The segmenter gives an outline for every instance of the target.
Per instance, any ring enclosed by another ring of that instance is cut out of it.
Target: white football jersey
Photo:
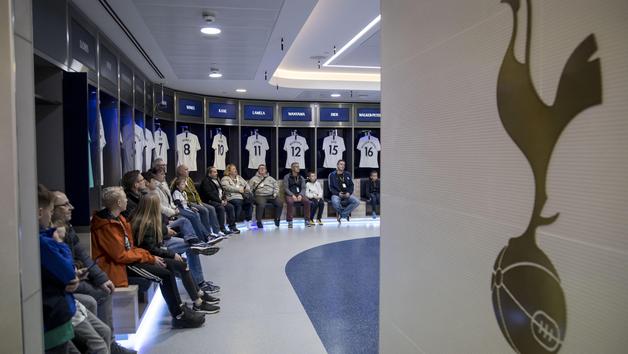
[[[342,159],[343,153],[346,149],[344,141],[342,137],[336,135],[332,135],[324,138],[323,142],[322,147],[325,153],[325,157],[323,167],[326,168],[336,168],[338,161]]]
[[[135,170],[142,170],[144,139],[144,129],[135,123],[131,125],[128,125],[123,128],[123,140],[122,147],[124,151],[124,158],[123,160],[124,172]]]
[[[218,134],[213,137],[212,147],[214,150],[214,161],[213,166],[218,170],[225,170],[226,166],[225,162],[226,156],[227,151],[229,151],[228,145],[226,137],[222,134]]]
[[[265,164],[266,151],[270,149],[266,138],[259,134],[255,134],[248,137],[247,142],[245,149],[249,151],[249,158],[248,169],[257,169],[261,164]]]
[[[99,158],[99,166],[100,180],[95,184],[104,185],[104,176],[103,153],[103,149],[106,145],[106,141],[103,122],[102,117],[99,110],[98,115],[97,126],[99,141],[99,146],[98,150]]]
[[[149,170],[151,167],[153,150],[155,149],[155,144],[152,132],[149,129],[145,128],[145,132],[144,153],[144,170]]]
[[[378,159],[378,153],[381,149],[380,141],[377,137],[370,135],[361,137],[359,141],[356,148],[361,151],[361,155],[359,167],[362,168],[379,168]]]
[[[305,138],[299,135],[295,135],[287,138],[286,137],[283,149],[287,152],[286,168],[290,168],[292,163],[298,162],[301,169],[305,169],[305,153],[309,148],[309,147]]]
[[[201,150],[201,146],[198,137],[194,134],[190,132],[184,132],[177,135],[176,138],[177,154],[178,158],[177,162],[177,166],[184,164],[188,167],[189,171],[197,171],[197,165],[196,161],[197,155],[197,151]]]
[[[163,159],[164,163],[167,164],[167,157],[168,159],[167,151],[170,149],[167,134],[160,129],[156,129],[158,130],[154,132],[154,151],[155,149],[154,157],[155,159],[159,158]]]

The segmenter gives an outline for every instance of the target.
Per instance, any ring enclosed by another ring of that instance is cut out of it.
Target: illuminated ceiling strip
[[[336,59],[345,51],[355,43],[371,29],[380,22],[381,18],[381,14],[374,19],[355,36],[348,42],[322,65],[326,67],[331,65],[329,64]]]
[[[282,69],[277,69],[273,75],[273,79],[277,78],[284,79],[290,79],[314,81],[319,80],[344,81],[369,82],[379,82],[381,78],[380,73],[344,73],[336,72],[314,71],[297,71]]]
[[[348,68],[352,68],[371,69],[381,69],[381,66],[368,66],[350,65],[342,65],[330,64],[325,67],[329,67]]]

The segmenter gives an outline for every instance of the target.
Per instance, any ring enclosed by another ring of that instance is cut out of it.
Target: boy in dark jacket
[[[377,218],[376,210],[380,203],[380,181],[378,177],[378,172],[374,170],[370,172],[369,180],[366,184],[365,196],[368,196],[368,202],[372,208],[372,218],[375,219]]]

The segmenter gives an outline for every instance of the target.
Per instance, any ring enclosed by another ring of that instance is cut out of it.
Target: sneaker
[[[234,234],[240,234],[241,232],[235,225],[232,227],[230,227],[230,229],[233,235]]]
[[[257,222],[256,224],[258,229],[261,228],[263,228],[264,227],[262,222],[261,221],[257,221]]]
[[[350,220],[350,215],[347,215],[346,219],[348,223]]]
[[[198,313],[210,314],[214,314],[219,312],[220,311],[220,307],[218,306],[212,305],[206,302],[202,302],[198,307],[195,303],[193,306],[193,310]]]
[[[317,219],[317,224],[319,225],[323,225],[323,223],[321,219]]]
[[[215,254],[221,249],[218,247],[212,246],[208,246],[208,247],[200,249],[196,248],[197,249],[193,249],[191,248],[192,253],[196,254],[200,254],[206,256],[210,256]]]
[[[274,222],[275,226],[278,227],[279,227],[280,223],[280,219],[275,219]]]
[[[211,294],[215,294],[219,292],[220,292],[220,287],[216,285],[210,283],[210,282],[205,281],[199,284],[198,283],[199,288],[204,292]]]
[[[191,245],[190,248],[194,253],[199,254],[205,251],[211,247],[205,243],[200,242]]]
[[[207,293],[208,292],[203,292],[203,294],[201,297],[201,299],[205,302],[209,304],[214,305],[218,304],[220,301],[220,299],[212,296]]]
[[[222,229],[219,234],[220,235],[224,237],[224,236],[228,236],[228,235],[232,234],[232,232],[226,229]]]
[[[372,214],[372,219],[377,219],[377,215],[376,212],[373,211]]]
[[[252,220],[250,221],[246,221],[245,224],[246,224],[248,229],[250,230],[252,229],[256,229],[257,227],[257,226]]]
[[[110,348],[110,353],[113,354],[137,354],[137,351],[130,349],[124,347],[114,341],[112,341]]]
[[[340,225],[341,223],[341,218],[340,214],[337,214],[337,221]]]
[[[209,239],[206,243],[206,244],[211,246],[216,244],[224,240],[224,237],[222,236],[217,236]]]
[[[172,328],[197,328],[202,326],[205,321],[204,315],[193,311],[185,305],[181,305],[181,313],[178,315],[172,318]]]
[[[290,221],[288,223],[288,228],[293,228],[293,223],[294,222]]]
[[[315,224],[310,221],[310,220],[306,220],[305,219],[304,224],[306,227],[310,227],[314,225]]]

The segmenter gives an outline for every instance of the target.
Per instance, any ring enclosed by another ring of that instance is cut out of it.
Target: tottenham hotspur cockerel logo
[[[584,39],[571,54],[563,68],[554,103],[548,106],[542,100],[532,82],[530,66],[531,21],[531,0],[526,0],[527,14],[525,59],[523,63],[517,60],[514,53],[519,18],[520,0],[501,0],[511,6],[514,17],[512,36],[499,72],[497,87],[497,105],[502,124],[509,135],[528,160],[535,180],[535,196],[532,214],[526,230],[520,236],[511,238],[496,258],[491,283],[493,308],[502,334],[516,353],[555,353],[559,351],[565,337],[567,326],[566,302],[559,275],[549,258],[536,244],[536,231],[538,227],[554,223],[558,217],[558,213],[548,217],[542,216],[544,206],[547,200],[546,181],[549,163],[555,146],[563,130],[579,113],[602,102],[600,59],[591,60],[592,55],[597,51],[597,44],[593,33]]]

